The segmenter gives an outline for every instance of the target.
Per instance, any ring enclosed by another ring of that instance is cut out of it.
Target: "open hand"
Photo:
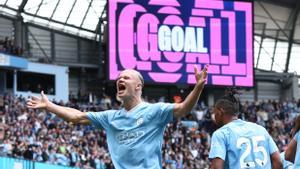
[[[199,72],[199,71],[196,65],[195,64],[194,69],[196,80],[196,85],[200,87],[200,88],[204,88],[205,82],[206,82],[207,74],[208,65],[207,65],[203,68],[201,72]]]
[[[30,97],[32,98],[27,101],[27,107],[29,108],[33,108],[35,109],[40,108],[44,109],[46,108],[48,103],[49,103],[49,101],[47,97],[42,90],[41,94],[41,98],[33,96]]]

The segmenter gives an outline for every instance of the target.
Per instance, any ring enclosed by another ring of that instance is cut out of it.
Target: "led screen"
[[[253,86],[253,2],[205,0],[109,0],[108,18],[109,30],[109,67],[109,80],[115,80],[120,72],[125,69],[135,69],[141,72],[146,82],[165,83],[191,84],[195,83],[194,70],[194,64],[201,70],[207,63],[209,67],[207,83],[211,85],[234,86],[242,86],[249,87]]]

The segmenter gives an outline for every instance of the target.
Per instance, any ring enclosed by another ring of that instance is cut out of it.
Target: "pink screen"
[[[253,2],[242,2],[207,0],[147,0],[143,1],[139,0],[109,0],[109,22],[109,80],[115,80],[120,72],[125,69],[135,69],[140,71],[144,77],[146,82],[173,83],[187,83],[191,84],[195,83],[194,70],[193,68],[196,64],[200,70],[208,63],[209,66],[207,83],[212,85],[235,86],[244,86],[249,87],[253,86]]]

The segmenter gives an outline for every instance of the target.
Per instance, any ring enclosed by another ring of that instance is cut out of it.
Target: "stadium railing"
[[[53,169],[78,169],[73,167],[61,166],[52,164],[37,162],[26,160],[13,158],[7,157],[0,157],[0,169],[46,169],[44,168]]]

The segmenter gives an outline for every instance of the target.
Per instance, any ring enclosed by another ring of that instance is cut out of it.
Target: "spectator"
[[[9,37],[5,37],[5,39],[4,40],[0,39],[0,52],[6,53],[9,54],[18,56],[22,56],[23,54],[23,49],[21,47],[17,46],[14,45],[14,41],[13,39],[9,39]]]
[[[0,142],[1,144],[3,140],[5,135],[5,132],[8,127],[8,125],[6,125],[3,121],[2,117],[0,115]]]
[[[104,130],[97,130],[88,126],[75,126],[60,120],[56,117],[44,111],[36,110],[27,110],[25,103],[26,99],[21,96],[17,97],[10,95],[4,95],[3,98],[4,107],[2,113],[0,110],[0,118],[5,126],[3,142],[0,145],[0,156],[11,156],[17,158],[24,158],[25,152],[28,153],[27,145],[38,145],[35,151],[39,152],[38,147],[41,149],[43,161],[49,163],[57,163],[56,155],[56,151],[62,142],[56,139],[64,140],[65,144],[65,151],[70,152],[65,155],[69,162],[69,165],[73,165],[77,167],[91,167],[99,169],[113,169],[112,163],[107,149]],[[207,106],[203,106],[203,117],[201,121],[201,125],[197,130],[188,132],[187,128],[183,127],[180,121],[175,121],[168,125],[164,134],[163,151],[163,165],[165,169],[170,168],[170,164],[166,164],[166,160],[171,160],[176,162],[176,169],[195,168],[208,168],[209,163],[208,156],[211,134],[214,129],[210,110]],[[265,102],[245,102],[241,114],[247,121],[252,116],[257,116],[257,122],[260,119],[258,111],[264,111],[270,114],[264,124],[268,131],[270,132],[280,151],[284,151],[290,140],[289,134],[292,129],[294,120],[293,112],[295,115],[300,114],[300,100],[294,102],[293,111],[288,110],[287,103],[272,100],[274,110],[268,111],[268,106],[264,107]],[[70,102],[60,104],[87,111],[103,109],[101,105],[83,103],[79,103],[77,99]],[[198,154],[196,158],[190,152],[194,149],[198,150]],[[112,104],[115,109],[119,109],[119,105],[111,99]],[[279,111],[283,116],[274,117]],[[173,156],[168,154],[170,152],[177,154]],[[72,160],[72,154],[77,157]],[[85,154],[91,154],[89,157]],[[33,160],[38,160],[34,157]]]

